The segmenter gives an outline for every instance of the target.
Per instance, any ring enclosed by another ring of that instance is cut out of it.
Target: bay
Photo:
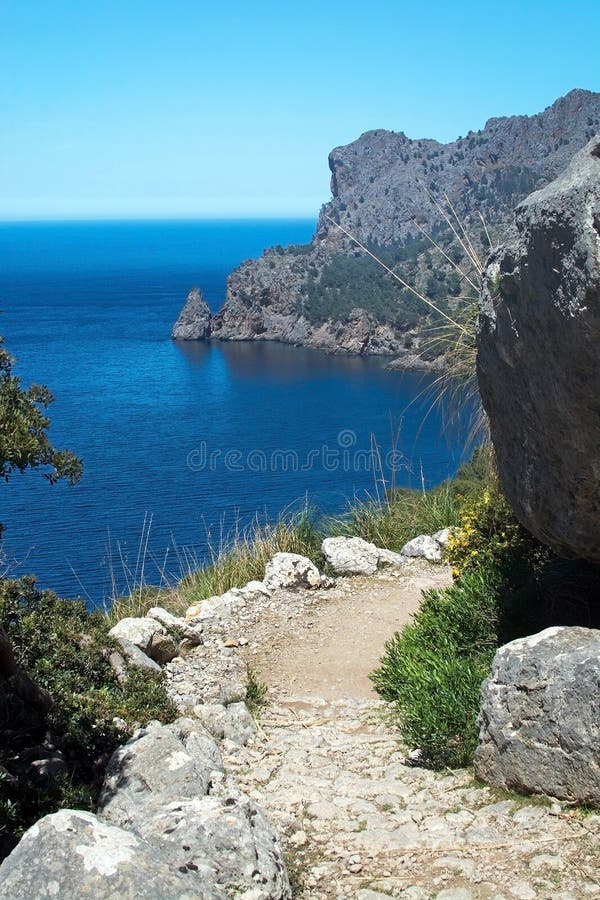
[[[456,471],[463,455],[465,429],[444,430],[442,408],[432,406],[432,375],[386,372],[382,360],[329,356],[305,349],[258,343],[221,344],[175,343],[170,338],[171,328],[190,287],[198,283],[214,310],[224,299],[226,274],[243,259],[257,255],[268,245],[308,242],[314,230],[314,221],[246,221],[42,223],[0,224],[0,328],[23,384],[47,383],[56,398],[49,411],[53,444],[72,448],[84,460],[84,477],[77,487],[49,486],[39,471],[14,476],[0,488],[0,521],[5,524],[3,569],[11,576],[35,572],[39,584],[66,596],[83,595],[92,606],[105,603],[143,577],[150,583],[176,580],[187,565],[203,563],[212,547],[255,520],[268,521],[307,502],[330,514],[343,511],[349,498],[381,495],[385,483],[417,487],[436,484]],[[383,467],[374,471],[372,450],[375,445]]]

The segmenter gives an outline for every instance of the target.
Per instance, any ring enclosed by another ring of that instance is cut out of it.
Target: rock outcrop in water
[[[179,340],[204,340],[210,336],[211,311],[199,288],[195,287],[190,290],[183,308],[173,328],[172,337]]]
[[[546,188],[529,196],[516,210],[517,236],[495,253],[489,265],[487,284],[483,294],[478,337],[478,376],[483,403],[488,414],[503,489],[521,524],[560,555],[600,563],[600,136],[578,153],[565,173]]]
[[[462,290],[457,273],[421,232],[416,223],[434,236],[453,259],[461,260],[461,247],[441,216],[439,206],[447,195],[477,244],[482,230],[480,212],[494,232],[510,220],[515,205],[534,189],[547,184],[561,172],[572,157],[600,128],[600,94],[575,89],[539,115],[489,119],[484,128],[446,145],[433,140],[410,140],[403,132],[369,131],[353,142],[330,153],[332,200],[323,207],[312,243],[300,246],[268,249],[259,259],[246,261],[229,276],[225,303],[209,326],[212,340],[275,340],[336,353],[395,355],[408,366],[429,366],[440,348],[424,351],[432,318],[424,305],[365,254],[332,221],[337,222],[445,310],[451,310]],[[201,319],[194,335],[199,338],[205,326]]]

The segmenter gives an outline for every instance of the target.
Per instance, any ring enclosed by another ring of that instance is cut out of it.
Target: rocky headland
[[[196,289],[191,292],[173,331],[173,338],[191,340],[273,340],[338,353],[396,356],[396,368],[438,366],[443,346],[430,346],[436,317],[407,289],[402,287],[333,223],[337,223],[432,300],[443,310],[452,312],[465,288],[455,269],[423,232],[429,234],[450,258],[464,268],[466,263],[462,246],[440,211],[450,202],[482,256],[489,249],[482,227],[481,215],[496,243],[510,226],[513,208],[530,193],[552,181],[600,128],[600,94],[575,89],[538,115],[491,118],[483,128],[446,145],[430,139],[412,140],[401,132],[369,131],[349,145],[334,149],[329,156],[332,198],[321,210],[315,234],[310,244],[267,249],[259,259],[243,262],[228,278],[225,303],[213,317]]]

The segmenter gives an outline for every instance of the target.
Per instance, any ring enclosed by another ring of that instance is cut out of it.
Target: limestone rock
[[[373,575],[377,570],[379,554],[375,545],[357,537],[333,537],[324,539],[322,546],[322,551],[327,561],[337,574],[352,574]]]
[[[399,307],[393,317],[382,315],[354,282],[345,263],[350,256],[371,280],[381,278],[381,289],[389,289],[389,278],[366,258],[334,222],[364,243],[388,248],[393,259],[402,240],[419,234],[416,221],[430,234],[442,218],[422,184],[435,180],[434,195],[449,197],[462,221],[475,220],[484,203],[487,223],[496,226],[510,221],[515,204],[538,186],[548,183],[562,171],[574,153],[587,143],[600,114],[600,94],[575,89],[538,115],[492,118],[482,130],[445,145],[429,139],[412,140],[400,131],[370,130],[348,145],[334,148],[329,156],[332,198],[322,209],[312,243],[299,247],[269,249],[258,259],[243,262],[228,278],[225,304],[211,321],[211,340],[262,340],[314,347],[332,353],[396,355],[406,366],[423,366],[422,353],[427,337],[423,319],[414,325],[414,315],[403,315],[401,294],[398,290]],[[327,315],[332,306],[327,285],[331,275],[341,280],[336,296],[341,311]],[[439,259],[436,274],[447,278],[453,271],[451,264]],[[416,264],[425,267],[425,251],[415,248]]]
[[[490,676],[484,683],[482,690],[479,743],[475,757],[475,771],[479,778],[492,784],[526,792],[544,793],[560,799],[574,800],[600,806],[600,748],[597,737],[600,732],[600,706],[598,702],[598,686],[600,682],[600,631],[577,627],[552,627],[532,636],[513,641],[497,651]]]
[[[124,745],[116,750],[110,760],[99,802],[103,817],[123,827],[132,826],[167,803],[206,794],[213,772],[222,768],[220,755],[215,743],[197,720],[182,718],[168,726],[152,723],[138,732]]]
[[[108,633],[119,643],[127,653],[127,646],[132,644],[158,664],[163,664],[173,659],[177,652],[177,645],[160,622],[153,618],[145,617],[127,617],[119,621]]]
[[[224,595],[210,597],[192,604],[185,613],[187,623],[196,626],[205,622],[216,622],[228,620],[231,616],[233,611],[245,603],[245,599],[240,592],[235,590],[227,591]]]
[[[388,550],[378,548],[373,544],[358,537],[334,537],[323,540],[322,551],[327,561],[337,574],[373,575],[379,568],[386,566],[400,566],[404,561],[401,555]]]
[[[550,546],[560,555],[600,563],[600,353],[600,137],[596,138],[575,156],[564,174],[526,199],[516,210],[516,237],[492,255],[482,299],[479,323],[477,370],[482,399],[489,418],[502,487],[519,521],[540,540]]]
[[[321,575],[316,566],[306,557],[291,553],[278,553],[266,564],[264,584],[268,591],[287,589],[316,588],[321,585]]]
[[[147,611],[147,617],[158,621],[167,631],[175,636],[179,639],[186,640],[191,645],[199,645],[202,641],[201,633],[188,625],[185,619],[175,616],[166,610],[160,607],[153,607]]]
[[[256,725],[244,701],[236,701],[227,706],[211,703],[199,704],[194,707],[194,713],[213,737],[219,739],[227,739],[240,746],[245,746],[256,730]]]
[[[163,897],[176,898],[202,897],[211,900],[225,897],[225,893],[211,884],[210,872],[202,885],[194,887],[188,872],[183,873],[158,846],[149,844],[133,833],[100,820],[92,813],[70,810],[62,810],[40,820],[27,831],[18,845],[0,867],[0,893],[11,900],[37,900],[41,898],[57,897],[69,900],[86,896],[101,900],[118,897],[123,900]]]
[[[204,340],[210,336],[211,326],[211,311],[199,288],[195,287],[190,290],[183,308],[173,328],[172,337],[177,340]]]
[[[292,896],[285,868],[282,849],[277,836],[258,807],[248,798],[236,793],[227,793],[221,797],[201,797],[183,801],[161,810],[149,819],[141,818],[139,822],[139,833],[149,842],[155,842],[172,856],[176,867],[182,865],[202,867],[210,871],[214,880],[221,884],[235,884],[237,888],[236,896],[240,896],[242,888],[257,890],[261,900],[287,900]]]
[[[448,527],[435,532],[432,536],[435,541],[443,548],[447,547],[452,533],[453,529]]]
[[[119,640],[120,645],[129,665],[149,671],[154,672],[160,672],[161,668],[159,664],[152,659],[137,646],[123,638]],[[119,657],[122,659],[118,653],[110,655],[109,660],[118,680],[124,680],[126,677],[126,670],[121,669]]]
[[[440,561],[442,557],[442,553],[440,544],[432,535],[421,535],[412,539],[403,546],[401,551],[402,555],[412,557],[420,557],[432,562]]]

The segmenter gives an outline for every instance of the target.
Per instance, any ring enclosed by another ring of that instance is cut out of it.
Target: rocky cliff
[[[575,156],[565,173],[542,190],[534,193],[516,208],[516,235],[491,257],[482,298],[479,322],[477,371],[482,400],[487,413],[503,490],[521,524],[560,555],[600,564],[600,135]]]
[[[444,310],[453,310],[465,288],[449,260],[435,248],[421,229],[434,238],[448,256],[464,268],[464,253],[457,235],[440,211],[450,201],[475,244],[484,254],[486,242],[481,216],[497,242],[517,203],[533,190],[545,186],[563,170],[573,156],[600,128],[600,94],[576,89],[537,115],[489,119],[484,128],[444,145],[430,139],[410,140],[403,132],[369,131],[351,144],[334,149],[329,156],[332,198],[322,209],[311,244],[267,250],[259,259],[246,261],[229,276],[225,303],[210,323],[210,338],[224,340],[275,340],[337,352],[395,355],[413,365],[421,359],[434,316],[410,291],[402,287],[332,222],[338,223]],[[202,319],[197,330],[188,327],[186,337],[204,338],[207,324]]]

